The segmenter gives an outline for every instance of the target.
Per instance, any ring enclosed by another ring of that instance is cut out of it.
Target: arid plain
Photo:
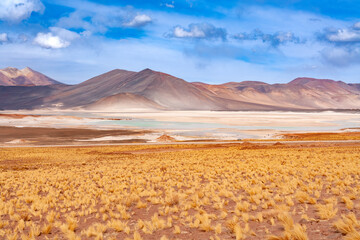
[[[223,239],[269,239],[273,240],[340,239],[354,240],[359,239],[360,221],[360,134],[356,127],[360,121],[357,112],[177,112],[130,112],[118,114],[95,112],[44,111],[4,111],[0,116],[1,134],[0,169],[0,237],[6,239]]]
[[[293,239],[299,240],[314,239],[359,239],[360,213],[359,191],[360,147],[357,143],[267,144],[242,143],[238,144],[159,145],[91,147],[3,148],[0,153],[1,212],[0,237],[7,239],[190,239]]]
[[[338,0],[315,1],[303,0],[280,1],[276,0],[151,0],[0,0],[0,240],[360,240],[360,1]]]

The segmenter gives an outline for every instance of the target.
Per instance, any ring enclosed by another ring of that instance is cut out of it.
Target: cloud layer
[[[261,31],[262,30],[256,29],[250,33],[245,33],[247,32],[237,34],[233,36],[234,39],[241,40],[246,40],[250,41],[255,40],[260,40],[265,43],[269,43],[271,46],[276,47],[283,44],[290,43],[296,43],[294,44],[304,43],[304,40],[301,41],[299,37],[295,36],[295,34],[291,32],[279,32],[271,34],[266,34]]]
[[[56,26],[68,29],[73,28],[81,29],[83,31],[87,31],[96,34],[104,34],[113,29],[130,28],[142,28],[149,24],[153,22],[152,17],[147,14],[142,13],[138,11],[129,6],[125,7],[113,6],[108,6],[90,3],[86,5],[75,6],[79,8],[74,11],[70,13],[66,16],[62,17],[57,21]]]
[[[29,18],[32,12],[37,12],[42,13],[44,9],[44,5],[42,4],[40,0],[1,0],[0,3],[0,20],[2,20],[12,22],[18,22],[23,20]]]
[[[123,25],[127,27],[141,27],[152,22],[152,18],[149,16],[144,14],[140,14],[138,15],[137,15],[129,22],[124,23]]]
[[[360,43],[360,28],[358,31],[356,23],[353,28],[333,29],[326,29],[321,37],[325,40],[326,40],[333,43]]]
[[[0,43],[3,43],[9,41],[7,33],[0,33]]]
[[[359,30],[360,30],[360,22],[356,22],[353,26],[354,29]]]

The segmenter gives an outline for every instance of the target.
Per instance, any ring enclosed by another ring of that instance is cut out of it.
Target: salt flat
[[[146,130],[150,132],[137,134],[136,137],[121,135],[92,135],[92,138],[77,140],[97,142],[106,141],[117,141],[135,139],[141,139],[145,141],[154,141],[164,133],[173,137],[178,141],[199,140],[213,139],[218,140],[235,140],[252,138],[259,139],[279,138],[279,134],[297,132],[331,132],[348,131],[360,127],[360,114],[356,112],[334,112],[330,111],[320,112],[290,112],[270,111],[266,112],[246,111],[164,111],[142,112],[137,111],[113,112],[73,111],[33,110],[35,111],[2,111],[0,117],[0,126],[30,128],[79,129],[106,130]]]

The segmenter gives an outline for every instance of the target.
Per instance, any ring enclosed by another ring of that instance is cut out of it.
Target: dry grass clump
[[[334,226],[338,232],[339,232],[346,235],[351,233],[355,233],[356,232],[356,228],[360,226],[360,224],[356,218],[355,214],[353,213],[351,213],[347,215],[343,215],[341,219],[337,220],[334,224]],[[357,234],[353,234],[351,235],[355,235]]]
[[[360,240],[360,233],[358,231],[354,231],[352,232],[351,232],[344,237],[345,240]]]
[[[360,140],[360,132],[356,131],[354,132],[341,132],[337,133],[331,132],[326,132],[306,133],[296,133],[284,134],[282,135],[284,139],[291,140],[305,140],[309,141],[313,140],[317,141],[322,140]]]
[[[333,203],[330,203],[326,204],[318,204],[315,206],[317,210],[319,218],[323,220],[327,220],[331,219],[336,216],[338,209],[336,208],[334,208],[334,204]]]
[[[289,213],[282,213],[278,215],[278,219],[281,223],[283,227],[284,230],[282,236],[269,236],[268,239],[271,240],[307,240],[309,239],[306,232],[306,226],[298,224],[297,222],[295,225],[293,219]]]
[[[281,148],[274,146],[245,148],[230,144],[226,145],[117,146],[105,147],[33,148],[0,149],[0,239],[215,239],[265,239],[292,240],[325,239],[321,236],[330,236],[336,239],[359,240],[360,198],[360,147],[306,147],[292,146]]]

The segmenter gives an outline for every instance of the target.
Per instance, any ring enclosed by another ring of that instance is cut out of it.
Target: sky
[[[220,84],[225,82],[260,81],[271,83],[286,83],[297,77],[309,77],[339,80],[350,83],[360,83],[360,0],[231,0],[223,1],[207,0],[32,0],[0,0],[0,68],[11,67],[21,68],[28,67],[43,73],[56,80],[69,84],[76,84],[103,73],[115,69],[138,71],[148,68],[170,74],[190,82],[199,81],[214,84]]]

